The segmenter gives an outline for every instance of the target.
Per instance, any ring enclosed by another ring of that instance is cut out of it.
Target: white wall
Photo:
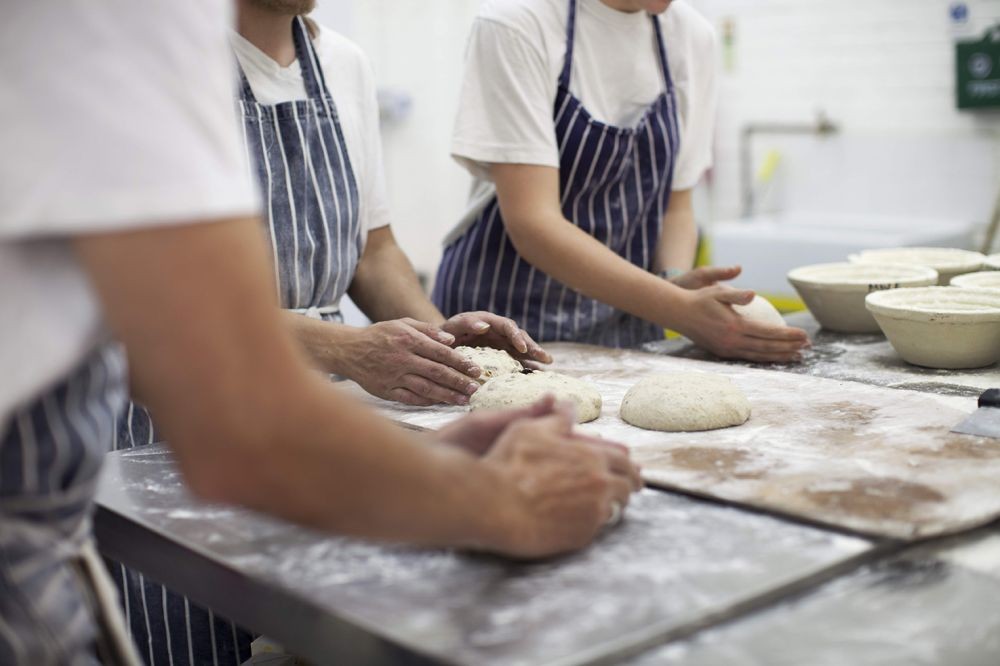
[[[953,32],[948,13],[949,0],[685,0],[703,12],[721,30],[722,20],[731,19],[736,27],[733,71],[723,73],[716,145],[716,168],[696,197],[701,222],[735,217],[739,214],[738,132],[747,121],[810,121],[821,108],[842,128],[838,136],[822,141],[809,138],[762,139],[756,143],[755,158],[776,149],[783,156],[765,207],[772,209],[806,209],[824,212],[949,217],[985,222],[1000,183],[1000,114],[968,114],[953,109]],[[467,191],[468,177],[448,158],[448,144],[462,68],[463,45],[479,0],[321,0],[316,17],[356,39],[371,57],[380,86],[406,91],[413,97],[412,114],[403,122],[384,126],[387,177],[397,236],[421,272],[434,273],[440,250],[440,239],[460,215]],[[1000,17],[1000,0],[968,0],[976,28]]]
[[[478,5],[478,0],[319,0],[316,16],[320,21],[350,15],[350,37],[359,43],[371,59],[380,88],[407,93],[412,97],[411,112],[405,120],[383,123],[383,133],[386,173],[396,236],[419,271],[432,276],[439,260],[441,239],[462,214],[469,183],[468,177],[449,157],[448,148],[461,77],[465,41]],[[328,21],[330,27],[339,28],[336,23]]]
[[[748,121],[811,121],[821,109],[842,128],[833,138],[762,138],[755,141],[755,162],[769,149],[781,152],[782,162],[768,207],[846,213],[873,213],[955,218],[985,222],[1000,185],[1000,114],[958,112],[954,105],[954,31],[945,0],[692,0],[720,30],[727,19],[735,25],[734,70],[723,73],[716,147],[716,167],[712,184],[712,218],[732,218],[739,214],[738,139],[740,128]],[[968,4],[974,24],[966,33],[980,30],[1000,17],[1000,0],[971,0]]]

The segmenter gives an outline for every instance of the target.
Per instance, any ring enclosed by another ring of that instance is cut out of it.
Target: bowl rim
[[[786,279],[795,287],[802,286],[827,291],[850,292],[869,292],[907,286],[915,287],[935,284],[939,279],[939,274],[935,269],[925,265],[887,262],[875,263],[845,261],[814,264],[794,268],[786,274]],[[909,272],[910,276],[881,279],[852,279],[848,278],[828,281],[811,278],[801,274],[812,270],[855,267],[862,265],[877,269],[881,268],[903,272]]]
[[[982,252],[957,248],[924,246],[900,247],[870,248],[848,255],[848,261],[855,263],[904,263],[929,266],[941,273],[950,273],[955,271],[970,272],[982,267],[987,258]],[[871,258],[871,253],[883,253],[896,251],[931,252],[937,253],[944,252],[950,253],[954,256],[954,260],[943,259],[931,262],[907,261],[903,259],[893,261],[882,258]],[[870,258],[865,258],[866,253]]]
[[[963,274],[952,279],[951,286],[967,289],[989,290],[993,292],[1000,291],[1000,271],[983,270],[975,272]],[[989,278],[997,284],[976,284],[981,278]]]
[[[924,287],[894,289],[872,292],[865,297],[866,308],[877,318],[881,316],[893,319],[934,323],[980,324],[987,323],[1000,323],[1000,293],[990,290],[970,289],[947,286],[930,286]],[[950,310],[946,308],[920,309],[892,303],[892,300],[900,296],[902,291],[911,296],[934,293],[941,294],[950,294],[972,300],[985,299],[989,301],[984,309],[972,311],[964,310]]]
[[[1000,253],[994,253],[996,254],[987,255],[984,261],[983,266],[996,271],[1000,270]]]

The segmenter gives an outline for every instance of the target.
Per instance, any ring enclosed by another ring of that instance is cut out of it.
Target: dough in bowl
[[[629,424],[645,429],[673,432],[703,431],[741,425],[750,418],[751,407],[744,393],[726,377],[707,373],[675,373],[644,377],[627,391],[621,404],[620,417]]]
[[[553,394],[559,401],[568,401],[575,404],[578,424],[598,419],[602,406],[602,397],[594,385],[584,380],[554,372],[536,371],[526,374],[508,374],[489,380],[470,397],[470,406],[471,410],[484,409],[500,409],[526,407],[536,402],[546,394]]]
[[[515,359],[505,351],[491,348],[460,346],[454,349],[481,368],[481,374],[476,380],[481,384],[495,377],[522,372],[523,367],[520,362]]]
[[[754,298],[748,305],[733,305],[735,311],[744,317],[753,321],[774,326],[786,326],[786,322],[778,310],[766,299],[756,294]]]

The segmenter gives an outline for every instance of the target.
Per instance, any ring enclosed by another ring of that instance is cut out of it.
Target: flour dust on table
[[[477,380],[481,384],[493,378],[511,374],[520,373],[523,369],[522,364],[507,352],[503,350],[481,347],[458,346],[455,350],[474,363],[482,370]]]
[[[600,415],[602,407],[602,397],[596,386],[587,381],[555,372],[536,371],[525,374],[510,374],[490,379],[470,398],[470,406],[471,410],[484,409],[499,409],[527,407],[548,394],[554,395],[557,400],[571,402],[575,405],[577,422],[584,423],[597,419]]]
[[[625,422],[644,429],[672,432],[687,432],[711,430],[741,425],[749,419],[751,412],[750,404],[744,393],[729,379],[720,375],[697,372],[646,376],[630,388],[623,398],[619,414]]]

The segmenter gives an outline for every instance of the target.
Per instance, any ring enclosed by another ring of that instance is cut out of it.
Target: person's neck
[[[602,3],[615,10],[626,13],[633,13],[638,12],[641,8],[637,4],[636,0],[601,0]]]
[[[248,2],[240,2],[237,20],[237,29],[240,34],[282,67],[290,66],[296,59],[296,53],[292,30],[293,15],[277,13],[254,6]]]

